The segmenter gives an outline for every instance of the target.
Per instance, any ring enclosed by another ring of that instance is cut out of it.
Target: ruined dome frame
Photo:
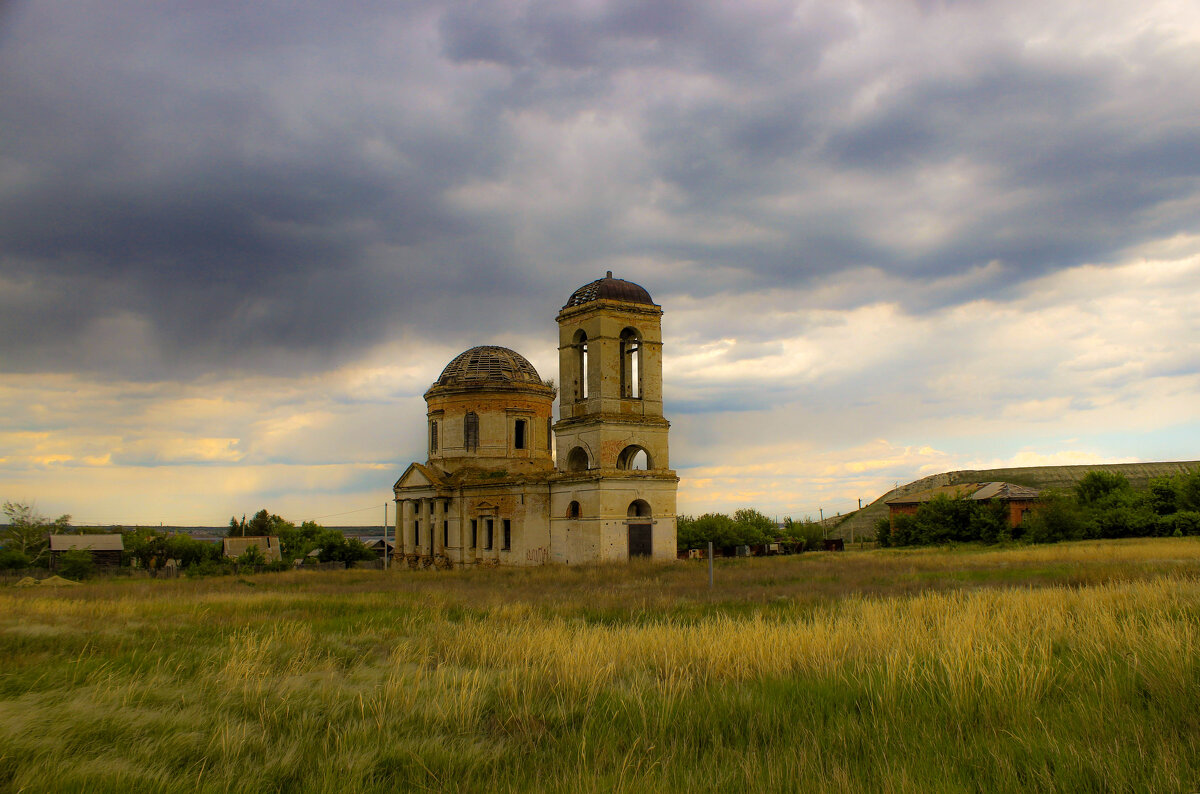
[[[607,271],[606,276],[584,285],[575,290],[562,308],[565,310],[601,300],[613,300],[622,302],[656,306],[648,291],[636,283],[613,277],[612,271]]]

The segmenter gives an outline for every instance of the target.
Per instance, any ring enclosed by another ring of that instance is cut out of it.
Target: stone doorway
[[[629,558],[652,556],[652,533],[650,524],[629,524],[628,529]]]

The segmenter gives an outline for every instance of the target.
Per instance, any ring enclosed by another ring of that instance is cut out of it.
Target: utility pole
[[[384,503],[383,526],[383,539],[384,561],[384,570],[388,570],[388,560],[389,554],[387,528],[388,524],[387,513],[388,515],[388,507],[387,502]]]

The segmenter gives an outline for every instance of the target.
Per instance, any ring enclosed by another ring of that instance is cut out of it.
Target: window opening
[[[514,436],[514,445],[515,449],[521,450],[525,449],[526,443],[526,421],[522,419],[518,419],[515,423]]]
[[[493,541],[494,521],[490,518],[486,520],[486,537],[485,535],[486,544],[485,549],[490,551],[493,547]]]
[[[575,447],[569,452],[567,460],[567,469],[570,471],[586,471],[589,467],[589,459],[586,451],[581,447]]]
[[[640,380],[641,370],[641,339],[637,331],[630,327],[621,332],[620,342],[621,356],[620,379],[621,393],[622,397],[633,399],[640,399],[642,393]]]
[[[420,524],[419,520],[414,522],[413,529],[414,547],[419,547],[420,543]]]
[[[432,421],[430,424],[430,454],[436,454],[438,449],[438,425],[436,421]]]
[[[588,351],[587,336],[585,332],[581,330],[576,333],[575,342],[577,352],[578,376],[576,387],[576,400],[581,401],[588,398]]]
[[[464,446],[468,452],[473,452],[477,451],[479,442],[479,424],[478,415],[473,412],[467,412],[464,418]]]
[[[578,519],[580,516],[580,505],[578,501],[573,501],[568,505],[567,517],[570,519]]]
[[[502,550],[507,551],[511,549],[511,520],[507,519],[503,519],[503,543]]]
[[[476,519],[471,519],[470,524],[471,536],[471,540],[470,542],[471,548],[477,548],[478,544],[478,525]]]
[[[630,445],[623,450],[618,457],[617,462],[617,468],[624,470],[649,470],[652,466],[652,462],[647,453],[642,447],[635,445]]]
[[[449,546],[448,539],[448,521],[443,521],[443,546],[444,548]]]

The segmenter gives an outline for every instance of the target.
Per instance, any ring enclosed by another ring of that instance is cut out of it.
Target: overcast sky
[[[157,2],[0,3],[0,496],[89,523],[219,524],[264,506],[290,519],[377,523],[397,475],[424,452],[424,391],[455,354],[475,344],[503,344],[524,353],[545,377],[557,377],[555,314],[574,289],[608,271],[643,285],[664,308],[665,392],[681,513],[754,506],[779,516],[840,512],[926,473],[992,465],[1200,459],[1200,7],[1194,2],[968,0],[940,2],[603,2]]]

